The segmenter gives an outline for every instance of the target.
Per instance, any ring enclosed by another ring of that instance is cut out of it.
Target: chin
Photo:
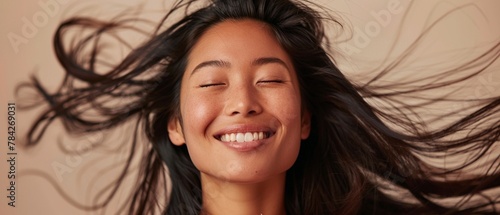
[[[227,182],[233,183],[244,184],[253,184],[258,183],[269,180],[272,176],[267,175],[267,176],[260,175],[240,174],[242,175],[234,176],[228,176],[227,178]]]
[[[248,170],[240,169],[237,170],[233,169],[232,171],[228,170],[219,172],[215,177],[221,180],[232,183],[245,184],[251,184],[263,182],[265,181],[278,179],[282,177],[285,177],[286,173],[286,169],[282,171],[273,170],[257,169],[253,168]]]

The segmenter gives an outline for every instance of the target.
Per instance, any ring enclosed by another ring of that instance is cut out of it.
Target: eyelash
[[[198,86],[201,88],[206,88],[210,87],[219,86],[226,85],[223,83],[211,83],[209,84],[203,84]],[[284,81],[282,80],[263,80],[261,81],[256,82],[258,83],[284,83]]]
[[[283,82],[285,81],[281,80],[275,79],[277,80],[266,80],[260,81],[257,83],[285,83]]]
[[[199,85],[199,87],[204,88],[218,86],[226,85],[223,83],[211,83],[209,84],[205,84]]]

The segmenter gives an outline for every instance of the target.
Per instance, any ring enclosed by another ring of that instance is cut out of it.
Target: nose
[[[262,107],[260,103],[261,102],[258,97],[258,93],[254,87],[250,84],[245,84],[243,85],[235,86],[231,89],[228,89],[228,94],[224,111],[226,115],[233,116],[237,115],[246,116],[257,115],[262,112]]]

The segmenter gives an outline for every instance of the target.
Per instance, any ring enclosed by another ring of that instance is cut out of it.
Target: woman
[[[33,83],[51,106],[35,123],[29,133],[29,144],[36,143],[49,123],[58,116],[71,132],[93,132],[115,127],[129,120],[137,120],[133,142],[135,146],[138,133],[145,132],[150,143],[149,151],[142,159],[137,189],[130,201],[129,214],[152,213],[159,210],[166,214],[464,214],[495,214],[499,196],[487,197],[481,192],[500,186],[497,157],[491,164],[492,172],[448,180],[469,164],[452,169],[441,169],[420,158],[440,156],[445,152],[478,155],[479,158],[498,142],[498,120],[499,96],[480,100],[482,106],[474,112],[443,128],[427,131],[410,117],[411,105],[396,106],[392,109],[378,109],[368,103],[368,99],[392,100],[394,96],[416,91],[408,90],[392,93],[376,93],[376,85],[357,86],[346,79],[336,66],[325,48],[327,43],[322,21],[335,21],[329,16],[314,10],[308,4],[286,0],[268,1],[264,0],[246,1],[214,0],[207,5],[188,14],[165,30],[157,33],[148,41],[135,49],[122,61],[105,74],[99,73],[99,38],[103,34],[124,26],[117,22],[101,22],[84,18],[73,18],[61,24],[54,39],[57,57],[68,74],[57,93],[48,93],[35,78]],[[65,31],[74,26],[96,29],[96,33],[68,47],[62,42]],[[500,51],[498,42],[491,50],[471,63],[496,60]],[[186,9],[196,1],[180,1],[164,18],[163,23],[177,10]],[[126,166],[109,198],[119,189],[134,155],[133,149]],[[446,86],[467,79],[463,78],[446,83],[428,84],[423,90]],[[466,202],[447,204],[439,200],[460,197]],[[171,190],[166,189],[166,173],[171,177]],[[455,138],[462,130],[470,130],[469,134]],[[86,118],[89,112],[98,118]],[[90,54],[83,48],[91,46]],[[480,202],[475,197],[484,197]]]

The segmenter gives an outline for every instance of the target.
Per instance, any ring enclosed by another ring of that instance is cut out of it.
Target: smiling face
[[[181,85],[180,104],[182,123],[177,120],[170,120],[168,127],[170,138],[175,145],[186,144],[192,161],[202,174],[229,181],[247,183],[262,181],[274,176],[281,175],[292,166],[298,155],[301,139],[308,138],[310,127],[309,114],[301,109],[301,101],[298,81],[291,60],[276,39],[268,26],[261,22],[250,20],[228,20],[213,26],[204,33],[191,51]]]

